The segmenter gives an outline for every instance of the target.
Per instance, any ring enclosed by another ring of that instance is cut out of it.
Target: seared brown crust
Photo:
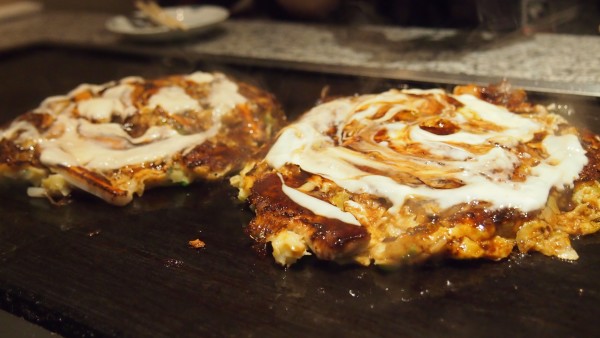
[[[275,173],[270,173],[258,180],[254,185],[252,194],[248,199],[255,209],[257,216],[245,230],[254,240],[264,243],[270,236],[285,229],[290,229],[308,239],[312,251],[318,258],[328,260],[344,260],[362,250],[369,244],[370,236],[364,227],[348,224],[338,220],[316,215],[311,211],[296,204],[283,193],[279,177]]]
[[[60,166],[54,169],[56,173],[60,174],[71,184],[76,187],[83,189],[90,186],[94,186],[94,192],[95,190],[98,196],[112,204],[120,206],[127,204],[131,201],[131,194],[127,191],[114,186],[113,183],[104,176],[88,170],[82,167],[68,167]]]
[[[535,217],[536,213],[522,213],[513,209],[505,209],[494,211],[487,209],[485,204],[461,204],[439,213],[429,213],[427,205],[417,201],[408,203],[401,212],[412,216],[417,225],[408,229],[404,235],[394,238],[384,234],[385,221],[379,220],[384,214],[376,214],[385,206],[385,202],[374,196],[364,195],[350,196],[351,199],[363,205],[372,205],[372,209],[367,212],[372,215],[371,219],[374,223],[361,226],[352,225],[337,220],[316,215],[292,201],[282,192],[280,180],[275,171],[260,165],[251,175],[258,178],[252,187],[248,200],[253,207],[256,216],[245,230],[249,236],[259,243],[267,243],[277,234],[285,230],[301,234],[311,250],[319,259],[346,262],[367,250],[371,240],[388,242],[386,253],[391,264],[420,262],[433,256],[455,258],[484,258],[496,260],[506,257],[513,250],[515,235],[522,224]],[[297,187],[302,183],[317,178],[294,168],[286,167],[286,185]],[[319,193],[321,199],[329,201],[333,204],[338,196],[345,193],[342,189],[329,188],[328,194]]]
[[[0,170],[0,172],[20,170],[29,166],[36,167],[41,167],[39,160],[39,154],[37,151],[37,146],[34,140],[29,140],[25,142],[14,142],[18,136],[18,133],[9,138],[4,137],[0,137],[0,165],[5,166],[12,169]],[[15,119],[15,122],[25,122],[30,124],[40,131],[46,131],[51,125],[54,119],[50,114],[42,113],[27,112]]]
[[[20,121],[25,121],[30,123],[34,126],[39,130],[44,131],[50,127],[54,121],[54,117],[49,114],[45,113],[35,113],[30,111],[20,116],[15,120]]]
[[[586,155],[588,159],[588,163],[580,174],[578,181],[582,182],[597,181],[600,179],[600,141],[599,136],[587,130],[582,130],[581,135],[582,143],[586,151]]]
[[[522,89],[512,87],[509,82],[505,81],[496,84],[491,84],[487,86],[466,85],[462,86],[457,86],[453,89],[455,94],[470,94],[475,96],[490,103],[506,107],[509,110],[516,113],[529,113],[533,111],[534,105],[527,101],[527,93]]]
[[[217,173],[228,172],[233,168],[240,168],[242,163],[250,157],[251,153],[241,153],[238,148],[230,147],[220,142],[216,144],[210,142],[206,142],[195,147],[189,152],[182,157],[182,163],[191,170],[203,171]],[[207,175],[206,179],[211,179],[210,175]],[[215,175],[215,177],[221,177],[219,176]]]

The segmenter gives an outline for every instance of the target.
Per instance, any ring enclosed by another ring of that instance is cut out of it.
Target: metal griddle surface
[[[152,190],[127,207],[117,208],[85,196],[64,207],[54,207],[44,200],[27,198],[24,186],[6,185],[0,188],[0,308],[66,336],[151,336],[155,337],[212,336],[413,336],[595,336],[600,332],[597,322],[600,291],[600,236],[594,235],[577,240],[573,243],[582,258],[571,263],[534,254],[514,257],[500,262],[438,262],[391,271],[318,262],[310,258],[287,270],[275,265],[271,258],[257,257],[242,229],[253,215],[246,206],[236,201],[234,189],[223,182]],[[193,64],[181,61],[50,47],[39,47],[12,52],[0,57],[0,115],[1,123],[34,107],[46,96],[64,93],[82,82],[99,83],[129,75],[155,76],[195,70],[222,70],[274,92],[292,116],[313,105],[324,85],[330,85],[332,94],[349,94],[383,89],[401,83],[365,78],[214,64]],[[188,242],[196,237],[207,243],[205,249],[195,250],[188,247]],[[596,104],[591,101],[592,110],[577,111],[595,123]]]

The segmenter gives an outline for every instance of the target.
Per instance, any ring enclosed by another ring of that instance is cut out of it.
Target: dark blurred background
[[[600,21],[600,1],[567,0],[384,0],[159,0],[160,5],[215,4],[229,8],[232,12],[232,17],[261,18],[276,20],[303,21],[342,25],[365,24],[379,24],[401,26],[478,29],[500,32],[504,31],[525,30],[577,34],[598,34]],[[125,13],[134,9],[133,0],[110,0],[96,1],[64,0],[42,0],[47,9],[68,9],[101,11],[115,13]],[[11,0],[0,0],[1,4]]]

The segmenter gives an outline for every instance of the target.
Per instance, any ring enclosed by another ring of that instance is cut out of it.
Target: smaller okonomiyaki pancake
[[[390,266],[421,261],[436,257],[459,259],[503,259],[518,249],[522,252],[536,251],[571,261],[579,257],[570,244],[570,236],[593,233],[600,228],[599,150],[600,141],[597,135],[576,129],[563,118],[542,106],[528,103],[524,91],[511,89],[507,83],[488,87],[462,86],[449,93],[441,89],[423,90],[416,89],[392,90],[383,93],[340,98],[318,105],[281,131],[264,160],[248,167],[230,181],[240,189],[240,198],[248,199],[256,215],[246,229],[262,251],[270,248],[277,262],[288,266],[305,255],[312,254],[323,260]]]
[[[135,195],[142,195],[145,189],[165,185],[186,185],[197,179],[210,180],[219,179],[241,168],[249,161],[269,142],[285,120],[283,113],[272,95],[254,86],[234,80],[220,73],[195,72],[187,75],[176,75],[155,79],[130,77],[100,85],[82,84],[64,96],[49,97],[40,106],[16,118],[0,132],[0,175],[10,178],[29,181],[34,186],[28,189],[29,196],[44,196],[56,201],[70,195],[73,189],[79,189],[97,196],[113,205],[127,205]]]

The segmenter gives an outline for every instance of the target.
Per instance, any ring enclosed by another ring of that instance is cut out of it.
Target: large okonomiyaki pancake
[[[284,122],[285,117],[274,97],[262,89],[230,78],[220,73],[195,72],[187,75],[176,75],[154,79],[131,77],[99,85],[82,84],[65,95],[47,98],[36,108],[18,117],[0,131],[0,174],[5,177],[31,182],[28,194],[35,197],[44,196],[55,202],[64,201],[74,189],[91,193],[114,205],[127,205],[135,195],[142,195],[144,190],[155,186],[174,185],[186,185],[198,179],[207,180],[220,179],[241,168],[258,154]]]
[[[261,250],[271,250],[278,264],[289,265],[306,255],[342,263],[352,262],[392,266],[440,257],[459,259],[503,259],[512,253],[534,251],[568,260],[578,259],[578,255],[571,245],[571,237],[594,232],[600,228],[600,192],[598,162],[600,141],[597,135],[575,128],[548,107],[528,102],[525,92],[504,83],[487,87],[459,86],[452,93],[439,89],[394,89],[383,93],[336,98],[316,106],[282,131],[263,161],[249,166],[231,181],[240,189],[240,198],[248,200],[256,215],[246,230]]]

